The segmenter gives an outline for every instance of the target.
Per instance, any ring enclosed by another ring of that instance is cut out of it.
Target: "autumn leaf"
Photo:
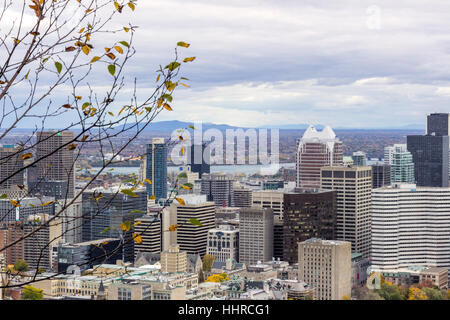
[[[149,184],[152,184],[152,181],[149,179],[148,179],[143,180]]]
[[[128,5],[131,9],[133,12],[135,9],[135,4],[131,2],[129,2]]]
[[[87,56],[90,52],[90,48],[86,45],[85,44],[82,48],[82,50]]]
[[[114,46],[115,50],[121,54],[123,54],[124,51],[123,50],[120,46]]]
[[[32,158],[32,153],[27,153],[21,156],[22,161],[23,160],[27,160],[26,159]]]
[[[156,198],[156,196],[154,195],[152,195],[150,196],[149,197],[150,200],[155,200]]]
[[[95,63],[95,62],[100,60],[100,57],[98,56],[94,56],[91,61],[90,63]]]
[[[173,110],[170,106],[170,104],[169,106],[166,102],[163,106],[165,106],[163,107],[169,111],[173,111]]]
[[[120,41],[119,43],[128,48],[130,47],[129,43],[126,41]]]
[[[187,48],[191,45],[182,41],[181,41],[177,43],[177,46],[179,46]]]
[[[175,199],[179,202],[180,205],[185,206],[185,201],[181,198],[176,197]]]
[[[194,61],[196,57],[189,57],[187,58],[186,58],[182,61],[185,62],[190,62]]]
[[[125,32],[129,32],[130,30],[131,29],[127,27],[123,27],[123,28]]]
[[[68,146],[68,150],[72,150],[76,148],[77,146],[77,144],[71,144],[69,145]]]
[[[178,229],[178,225],[172,225],[169,227],[169,231],[172,232],[176,231]]]
[[[142,238],[138,233],[134,233],[133,235],[133,239],[137,244],[141,244],[143,242]]]
[[[20,205],[18,201],[14,200],[10,200],[10,202],[13,206],[18,207],[20,207]]]
[[[200,226],[200,227],[204,225],[197,219],[193,218],[190,218],[188,222],[196,226]]]
[[[192,188],[192,184],[187,183],[187,184],[182,185],[181,187],[186,190],[191,190]]]
[[[42,207],[47,206],[53,203],[55,201],[53,200],[46,202],[40,205]]]
[[[131,228],[131,223],[130,221],[126,221],[120,224],[120,228],[125,232],[129,231]]]
[[[122,189],[121,192],[122,193],[128,196],[134,197],[138,197],[139,196],[130,189]]]
[[[65,104],[61,106],[64,108],[69,109],[75,109],[69,104]]]

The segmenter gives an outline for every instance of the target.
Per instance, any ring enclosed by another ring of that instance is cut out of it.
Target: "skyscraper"
[[[167,199],[167,147],[164,142],[164,138],[154,138],[151,144],[147,144],[146,163],[146,178],[150,180],[153,184],[147,184],[147,192],[148,196],[154,195],[157,201],[160,199]]]
[[[372,269],[377,271],[390,270],[396,270],[413,266],[450,268],[450,188],[418,187],[413,184],[395,184],[395,185],[374,190],[372,194],[372,251],[371,255]]]
[[[363,151],[357,151],[359,152],[354,152],[352,156],[353,164],[355,166],[367,166],[367,158],[366,153],[362,152]]]
[[[370,166],[362,167],[323,167],[321,170],[321,189],[337,190],[337,227],[336,240],[347,241],[352,242],[352,251],[360,253],[365,257],[369,257],[370,253],[370,232],[371,228],[370,213],[372,182],[372,171]]]
[[[18,172],[23,166],[23,161],[21,157],[21,148],[13,145],[4,145],[0,147],[0,181],[6,180],[0,184],[0,193],[9,193],[14,190],[19,190],[19,185],[24,185],[24,171]]]
[[[391,174],[390,172],[391,180],[391,184],[396,183],[414,183],[414,165],[412,155],[407,149],[407,144],[395,144],[394,146],[386,147],[385,150],[384,163],[391,166]]]
[[[201,258],[206,254],[207,246],[208,230],[215,228],[215,207],[214,202],[206,201],[206,195],[180,195],[179,197],[185,201],[185,205],[181,205],[176,201],[172,202],[170,210],[172,215],[176,216],[177,222],[177,242],[180,247],[180,250],[185,251],[189,254],[200,254]],[[192,224],[191,219],[195,219],[199,221],[201,225]]]
[[[411,152],[413,159],[415,171],[415,179],[418,186],[443,187],[449,187],[449,144],[450,146],[449,136],[423,135],[408,135],[407,140],[408,150]]]
[[[207,201],[213,201],[216,206],[225,206],[229,207],[232,206],[233,198],[234,180],[232,176],[224,174],[220,174],[203,174],[201,181],[201,194],[205,194],[207,197]]]
[[[342,143],[336,136],[333,130],[328,126],[321,131],[317,131],[314,126],[309,126],[301,139],[297,141],[296,169],[297,173],[296,186],[304,188],[320,188],[320,168],[324,166],[338,166],[343,164],[343,156]]]
[[[207,143],[197,144],[193,143],[188,150],[188,158],[190,161],[191,171],[199,174],[199,178],[201,179],[204,173],[210,173],[210,147]]]
[[[138,253],[151,253],[158,254],[162,251],[162,231],[161,220],[158,216],[158,213],[151,213],[136,219],[136,225],[133,231],[140,235],[142,239],[142,243],[135,243],[134,248],[135,259]]]
[[[391,166],[386,164],[377,164],[371,166],[372,168],[372,188],[374,189],[389,185],[390,185],[391,181]]]
[[[74,133],[69,131],[57,132],[59,131],[43,131],[37,133],[37,145],[36,156],[38,161],[37,165],[38,169],[37,181],[30,182],[29,189],[31,193],[42,196],[51,196],[57,199],[72,199],[74,196],[74,181],[75,177],[73,168],[74,166],[74,150],[69,150],[69,144],[74,140]]]
[[[336,235],[336,218],[337,214],[336,209],[336,191],[320,190],[296,189],[284,194],[283,237],[283,260],[292,263],[298,262],[298,243],[311,238],[335,239]]]
[[[316,295],[318,300],[341,300],[346,296],[350,297],[352,284],[351,249],[351,243],[344,241],[336,241],[317,239],[313,238],[300,243],[298,247],[299,275],[299,280],[303,281],[314,286],[316,290]]]
[[[450,114],[448,113],[436,113],[428,115],[427,120],[427,132],[426,130],[427,135],[445,136],[449,136],[450,130]],[[450,156],[449,158],[449,168],[450,166]],[[449,181],[450,179],[450,169],[449,171]]]
[[[264,209],[257,207],[253,207],[249,208],[242,208],[239,214],[240,225],[239,244],[239,262],[244,263],[247,265],[255,264],[259,261],[262,262],[272,260],[273,254],[273,225],[274,221],[273,217],[273,213],[271,209]]]

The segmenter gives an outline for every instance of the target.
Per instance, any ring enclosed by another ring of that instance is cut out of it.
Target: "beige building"
[[[220,227],[209,230],[208,235],[208,239],[207,254],[214,256],[216,261],[226,261],[230,259],[234,261],[237,261],[239,257],[238,255],[239,243],[239,229],[237,229],[233,226],[229,225],[218,225]]]
[[[324,240],[313,238],[299,243],[299,271],[298,275],[300,280],[314,286],[317,300],[341,300],[345,296],[351,297],[352,277],[351,254],[351,243],[346,241],[340,241]]]
[[[173,245],[167,250],[161,252],[161,261],[160,259],[161,267],[161,271],[169,273],[184,272],[188,271],[187,270],[187,251],[180,251],[180,245]]]
[[[128,282],[120,282],[112,283],[108,286],[107,293],[107,300],[151,300],[152,292],[150,285],[146,284],[139,283],[135,281]]]
[[[330,166],[321,168],[321,189],[337,190],[337,211],[336,234],[336,240],[347,241],[352,242],[352,252],[356,252],[360,253],[365,257],[370,257],[371,237],[371,208],[372,186],[372,168],[369,166],[347,167]]]
[[[279,191],[267,190],[259,190],[257,191],[253,191],[252,196],[252,200],[253,206],[256,206],[264,208],[269,208],[273,210],[273,214],[276,215],[283,216],[283,198],[284,200],[283,192]]]
[[[252,205],[252,189],[243,187],[234,187],[233,190],[233,201],[232,206],[242,208],[247,207],[251,207]]]
[[[440,289],[448,289],[448,269],[445,268],[431,267],[420,272],[419,279],[420,282],[427,281],[427,280],[431,281],[433,285],[437,286]]]
[[[259,261],[268,261],[273,259],[273,225],[274,221],[273,216],[273,211],[270,209],[265,209],[258,207],[242,208],[239,215],[240,223],[239,246],[239,262],[244,263],[247,265],[255,264]]]

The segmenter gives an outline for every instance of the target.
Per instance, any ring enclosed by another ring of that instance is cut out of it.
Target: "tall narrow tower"
[[[147,184],[147,192],[149,196],[155,195],[156,200],[163,199],[167,199],[167,147],[164,142],[164,138],[154,138],[151,144],[147,144],[146,163],[146,178],[152,181],[152,184]]]

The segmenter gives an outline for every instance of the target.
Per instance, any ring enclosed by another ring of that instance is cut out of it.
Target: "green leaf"
[[[126,41],[120,41],[119,43],[128,48],[130,47],[129,43]]]
[[[0,199],[7,199],[8,198],[7,194],[2,194],[0,197]]]
[[[170,102],[172,102],[173,98],[170,94],[165,94],[161,96],[163,97],[162,98]]]
[[[189,129],[190,128],[194,130],[196,130],[196,129],[193,125],[189,125]]]
[[[180,66],[180,63],[176,62],[172,62],[166,66],[165,69],[169,69],[170,71],[174,71],[176,69]]]
[[[178,177],[179,178],[187,178],[187,173],[185,172],[183,172],[179,174]]]
[[[105,229],[101,231],[101,234],[105,233],[111,229],[111,227],[109,227],[105,228]]]
[[[139,196],[130,189],[122,189],[121,192],[122,193],[129,196],[133,197],[137,197]]]
[[[193,218],[191,219],[189,219],[189,223],[194,224],[192,225],[200,226],[200,227],[204,225],[197,219]]]
[[[181,41],[177,43],[177,46],[179,46],[187,48],[191,45],[182,41]]]
[[[116,71],[116,66],[112,64],[111,63],[108,67],[108,70],[111,75],[114,76]]]
[[[59,62],[55,62],[55,66],[57,70],[58,74],[60,74],[62,70],[62,64]]]
[[[131,210],[130,213],[145,213],[147,212],[143,210],[139,210],[137,209],[135,210]]]
[[[185,77],[182,77],[179,79],[184,80],[188,80],[189,82],[189,79]]]

